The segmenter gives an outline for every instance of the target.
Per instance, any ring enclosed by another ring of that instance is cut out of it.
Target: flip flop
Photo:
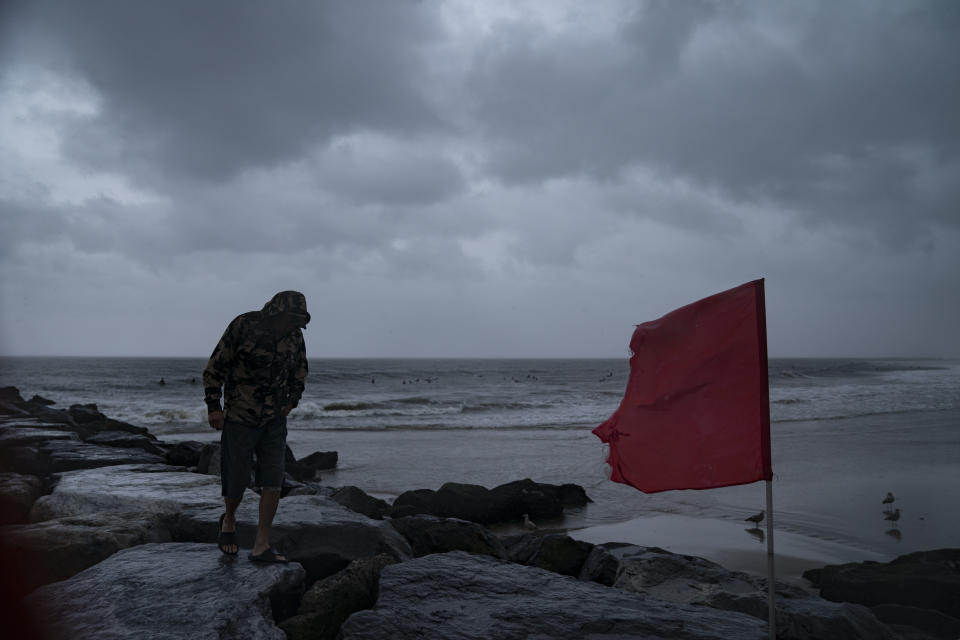
[[[265,551],[258,555],[251,553],[248,555],[250,561],[262,563],[290,563],[289,559],[281,558],[279,553],[272,548],[267,548]]]
[[[234,544],[239,549],[235,530],[234,532],[226,532],[222,531],[223,521],[225,517],[225,513],[220,516],[218,523],[218,531],[217,544],[220,551],[226,555],[237,555],[238,551],[228,551],[227,547]]]

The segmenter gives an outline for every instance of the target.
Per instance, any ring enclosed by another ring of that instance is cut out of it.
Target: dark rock
[[[330,497],[336,502],[347,508],[372,518],[380,520],[391,510],[391,505],[383,500],[372,497],[359,488],[352,486],[346,486],[335,490]]]
[[[0,400],[0,419],[11,418],[26,418],[31,416],[31,413],[21,406],[16,405],[16,404]]]
[[[326,452],[314,452],[297,461],[301,464],[321,471],[335,469],[338,463],[338,452],[334,451]]]
[[[30,510],[43,491],[43,482],[39,477],[9,472],[0,472],[0,525],[26,523]]]
[[[436,515],[437,508],[435,502],[435,491],[427,489],[418,489],[404,492],[397,497],[392,505],[391,516],[395,518],[421,514]]]
[[[508,553],[508,559],[513,562],[520,564],[527,564],[539,548],[541,543],[540,536],[533,534],[520,534],[503,537],[502,541]]]
[[[0,450],[0,469],[21,474],[40,476],[49,475],[49,457],[38,446],[2,446]]]
[[[934,638],[948,640],[954,640],[960,637],[960,620],[937,611],[906,606],[885,604],[870,607],[876,617],[899,633],[904,638]]]
[[[610,548],[617,543],[611,543],[600,545],[595,545],[587,557],[581,569],[578,579],[596,582],[611,587],[615,582],[620,562],[619,558],[611,552]],[[631,545],[616,545],[620,546],[633,546]]]
[[[211,442],[203,446],[198,457],[197,468],[198,473],[220,476],[220,442]]]
[[[563,506],[553,485],[542,485],[529,479],[525,479],[504,484],[491,490],[500,511],[499,516],[499,521],[517,520],[525,513],[534,519],[540,518],[544,519],[557,518],[563,515]]]
[[[748,614],[765,621],[768,614],[768,598],[766,580],[757,576],[728,570],[717,564],[702,558],[671,553],[655,547],[636,547],[623,554],[615,587],[666,601],[698,605]],[[776,600],[777,637],[786,640],[817,640],[824,638],[895,640],[896,636],[865,607],[846,604],[838,605],[813,596],[799,587],[784,583],[777,583]]]
[[[424,515],[399,518],[391,520],[391,524],[408,542],[414,556],[418,557],[430,554],[459,550],[475,554],[487,555],[504,560],[508,559],[508,555],[502,543],[488,530],[473,522],[451,518],[447,519]]]
[[[23,405],[25,402],[20,393],[18,388],[14,386],[8,386],[4,387],[0,387],[0,402],[2,402],[14,405]]]
[[[117,640],[135,638],[147,640],[170,640],[174,638],[230,638],[234,640],[285,640],[285,635],[273,622],[275,612],[299,598],[303,587],[303,569],[297,564],[258,565],[239,558],[228,559],[207,544],[147,544],[121,551],[102,562],[65,581],[41,587],[24,600],[50,624],[50,640]]]
[[[84,439],[86,443],[113,447],[133,449],[139,449],[151,454],[165,456],[166,451],[158,445],[156,439],[142,434],[136,434],[125,431],[103,431]]]
[[[29,410],[29,415],[43,422],[69,426],[75,430],[82,433],[86,433],[86,430],[76,423],[68,411],[61,409],[53,409],[46,406],[32,406],[28,408]]]
[[[341,570],[355,559],[384,553],[401,560],[411,558],[411,550],[405,539],[386,522],[377,521],[347,509],[327,498],[317,495],[304,495],[284,498],[273,521],[271,542],[290,558],[302,564],[307,572],[308,584]],[[215,542],[217,533],[217,519],[223,510],[221,505],[184,510],[178,519],[174,535],[177,541]],[[238,524],[237,528],[239,544],[243,548],[251,548],[255,537],[258,518],[258,502],[255,497],[244,500],[237,512]]]
[[[57,403],[53,401],[38,395],[35,395],[27,401],[27,405],[36,406],[51,406]]]
[[[102,561],[122,549],[150,542],[170,542],[172,519],[149,514],[120,512],[77,516],[26,525],[1,527],[0,532],[8,549],[13,551],[12,558],[13,565],[3,569],[18,572],[22,577],[19,584],[24,590],[22,595],[41,585],[66,579]]]
[[[960,618],[960,549],[941,549],[913,553],[901,556],[888,563],[866,562],[827,566],[821,569],[807,571],[803,575],[820,589],[821,596],[834,602],[853,602],[870,606],[885,604],[894,604],[935,610],[954,618]]]
[[[571,505],[585,504],[586,494],[576,485],[551,485],[538,483],[525,479],[504,484],[489,490],[479,485],[456,483],[445,483],[437,492],[426,489],[404,492],[395,500],[390,516],[395,517],[422,514],[463,519],[484,524],[520,520],[525,513],[534,518],[556,518],[563,515],[564,500]]]
[[[181,441],[168,446],[165,455],[167,462],[172,465],[187,467],[198,467],[201,453],[205,445],[204,443],[195,441]]]
[[[479,639],[546,638],[557,640],[592,638],[615,638],[758,639],[767,637],[765,622],[743,614],[662,602],[541,570],[460,552],[433,555],[385,567],[381,573],[379,597],[375,608],[354,613],[341,628],[342,640],[437,638]]]
[[[131,449],[68,441],[49,441],[43,445],[42,450],[46,455],[49,463],[48,473],[56,473],[81,469],[130,464],[163,464],[167,461],[159,455],[148,453],[139,449]]]
[[[373,607],[377,598],[380,573],[385,566],[397,562],[391,556],[383,554],[371,557],[354,560],[345,569],[314,584],[303,597],[297,615],[279,623],[290,640],[335,640],[342,624],[352,613]]]
[[[0,447],[41,445],[51,440],[61,440],[80,441],[78,436],[75,432],[54,428],[57,426],[43,425],[6,424],[0,430]]]
[[[578,577],[593,548],[592,544],[577,540],[562,534],[553,534],[540,536],[534,535],[523,536],[520,540],[520,544],[514,544],[509,547],[510,559],[513,561],[570,576]]]
[[[62,473],[52,493],[37,499],[29,518],[34,522],[51,519],[102,512],[142,512],[175,515],[186,509],[204,506],[221,508],[220,485],[218,478],[183,471],[165,464],[152,465],[123,465]]]
[[[97,404],[75,404],[70,406],[69,411],[70,415],[76,423],[81,425],[93,422],[98,422],[108,419],[105,415],[99,412]]]

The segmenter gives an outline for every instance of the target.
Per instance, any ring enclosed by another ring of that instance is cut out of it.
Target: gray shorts
[[[221,433],[221,474],[222,496],[232,498],[240,499],[251,480],[251,472],[255,470],[254,487],[281,489],[283,483],[287,430],[285,417],[278,417],[260,426],[250,426],[237,422],[226,422]]]

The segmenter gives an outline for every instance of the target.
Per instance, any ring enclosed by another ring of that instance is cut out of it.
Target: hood
[[[310,315],[308,312],[305,297],[302,293],[295,291],[284,291],[276,294],[270,301],[266,303],[262,309],[262,313],[266,316],[274,316],[284,313],[288,313],[305,317],[305,323],[310,322]]]

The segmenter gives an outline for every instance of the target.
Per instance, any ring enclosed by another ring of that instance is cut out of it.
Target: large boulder
[[[0,447],[32,446],[41,445],[52,440],[58,440],[79,441],[79,437],[75,432],[59,429],[54,425],[20,422],[22,423],[8,423],[0,427]]]
[[[27,521],[30,510],[43,491],[43,482],[39,477],[9,472],[0,472],[0,525],[23,523]]]
[[[207,443],[195,441],[181,441],[168,446],[164,455],[168,463],[172,465],[186,467],[192,467],[197,468],[201,454]]]
[[[148,453],[160,456],[165,456],[166,451],[153,436],[148,435],[132,433],[125,431],[115,431],[109,430],[99,432],[84,439],[86,443],[112,447],[132,449],[139,449]]]
[[[566,506],[581,506],[589,501],[583,489],[576,485],[550,485],[526,479],[503,484],[490,490],[478,485],[458,483],[446,483],[437,491],[422,489],[402,493],[393,503],[392,517],[423,514],[457,518],[485,524],[518,520],[526,513],[532,518],[552,519],[561,517]]]
[[[156,514],[115,512],[76,516],[25,525],[0,527],[0,534],[10,555],[5,571],[12,571],[19,575],[18,587],[25,593],[41,585],[66,579],[102,561],[122,549],[146,543],[171,541],[171,521]]]
[[[316,582],[305,594],[296,615],[282,622],[280,626],[287,634],[289,640],[335,640],[344,621],[354,612],[371,608],[376,602],[381,571],[385,566],[395,563],[395,559],[385,553],[371,557],[354,560],[346,568],[335,574]]]
[[[820,569],[810,570],[802,574],[818,588],[822,597],[837,602],[851,602],[869,605],[895,604],[934,610],[955,618],[960,618],[960,549],[941,549],[911,553],[901,556],[888,563],[866,562],[827,566]]]
[[[136,464],[166,464],[164,458],[159,455],[148,453],[140,449],[132,449],[109,446],[104,446],[66,440],[51,440],[41,446],[41,451],[45,454],[48,464],[47,473],[57,473],[75,470],[119,465]]]
[[[391,520],[391,524],[409,543],[414,556],[419,557],[430,554],[459,550],[471,553],[487,555],[501,559],[508,559],[507,551],[498,538],[482,526],[472,522],[451,518],[447,519],[422,515],[405,517]]]
[[[204,544],[147,544],[125,550],[67,580],[39,588],[25,599],[25,603],[39,618],[48,621],[50,640],[129,640],[172,640],[176,638],[230,638],[234,640],[285,640],[286,636],[273,622],[299,598],[303,588],[303,569],[297,564],[258,565],[239,558],[227,558]]]
[[[302,564],[306,570],[308,584],[341,570],[353,560],[384,553],[399,560],[411,558],[410,547],[406,540],[386,522],[374,520],[345,508],[328,498],[318,495],[299,495],[284,498],[281,502],[272,525],[271,542],[290,558]],[[175,539],[181,541],[215,542],[217,534],[217,520],[223,510],[221,506],[186,509],[178,519],[175,531]],[[246,498],[237,511],[239,545],[245,549],[252,548],[258,522],[258,501]]]
[[[371,496],[357,487],[353,486],[339,487],[329,496],[336,502],[347,508],[372,518],[380,520],[390,511],[391,505],[385,501]]]
[[[172,515],[192,507],[221,507],[219,478],[184,471],[164,464],[152,465],[123,465],[62,473],[52,493],[37,500],[29,517],[34,522],[51,519],[102,512],[143,512]]]
[[[614,587],[666,601],[704,606],[744,613],[766,621],[768,614],[767,582],[764,578],[727,569],[706,559],[673,553],[654,547],[636,547],[624,552]],[[896,635],[864,606],[832,603],[812,595],[799,587],[783,582],[777,584],[775,599],[777,634],[782,640],[819,640],[823,638],[841,638],[855,640],[896,640]]]
[[[443,638],[474,639],[550,638],[554,640],[593,638],[681,638],[693,640],[738,638],[743,640],[766,638],[766,623],[744,614],[663,602],[542,570],[457,551],[433,555],[385,567],[381,573],[379,597],[375,608],[354,613],[341,628],[342,640]]]
[[[527,534],[506,538],[504,542],[511,561],[543,569],[570,576],[578,577],[592,551],[594,545],[560,534],[540,535]]]

